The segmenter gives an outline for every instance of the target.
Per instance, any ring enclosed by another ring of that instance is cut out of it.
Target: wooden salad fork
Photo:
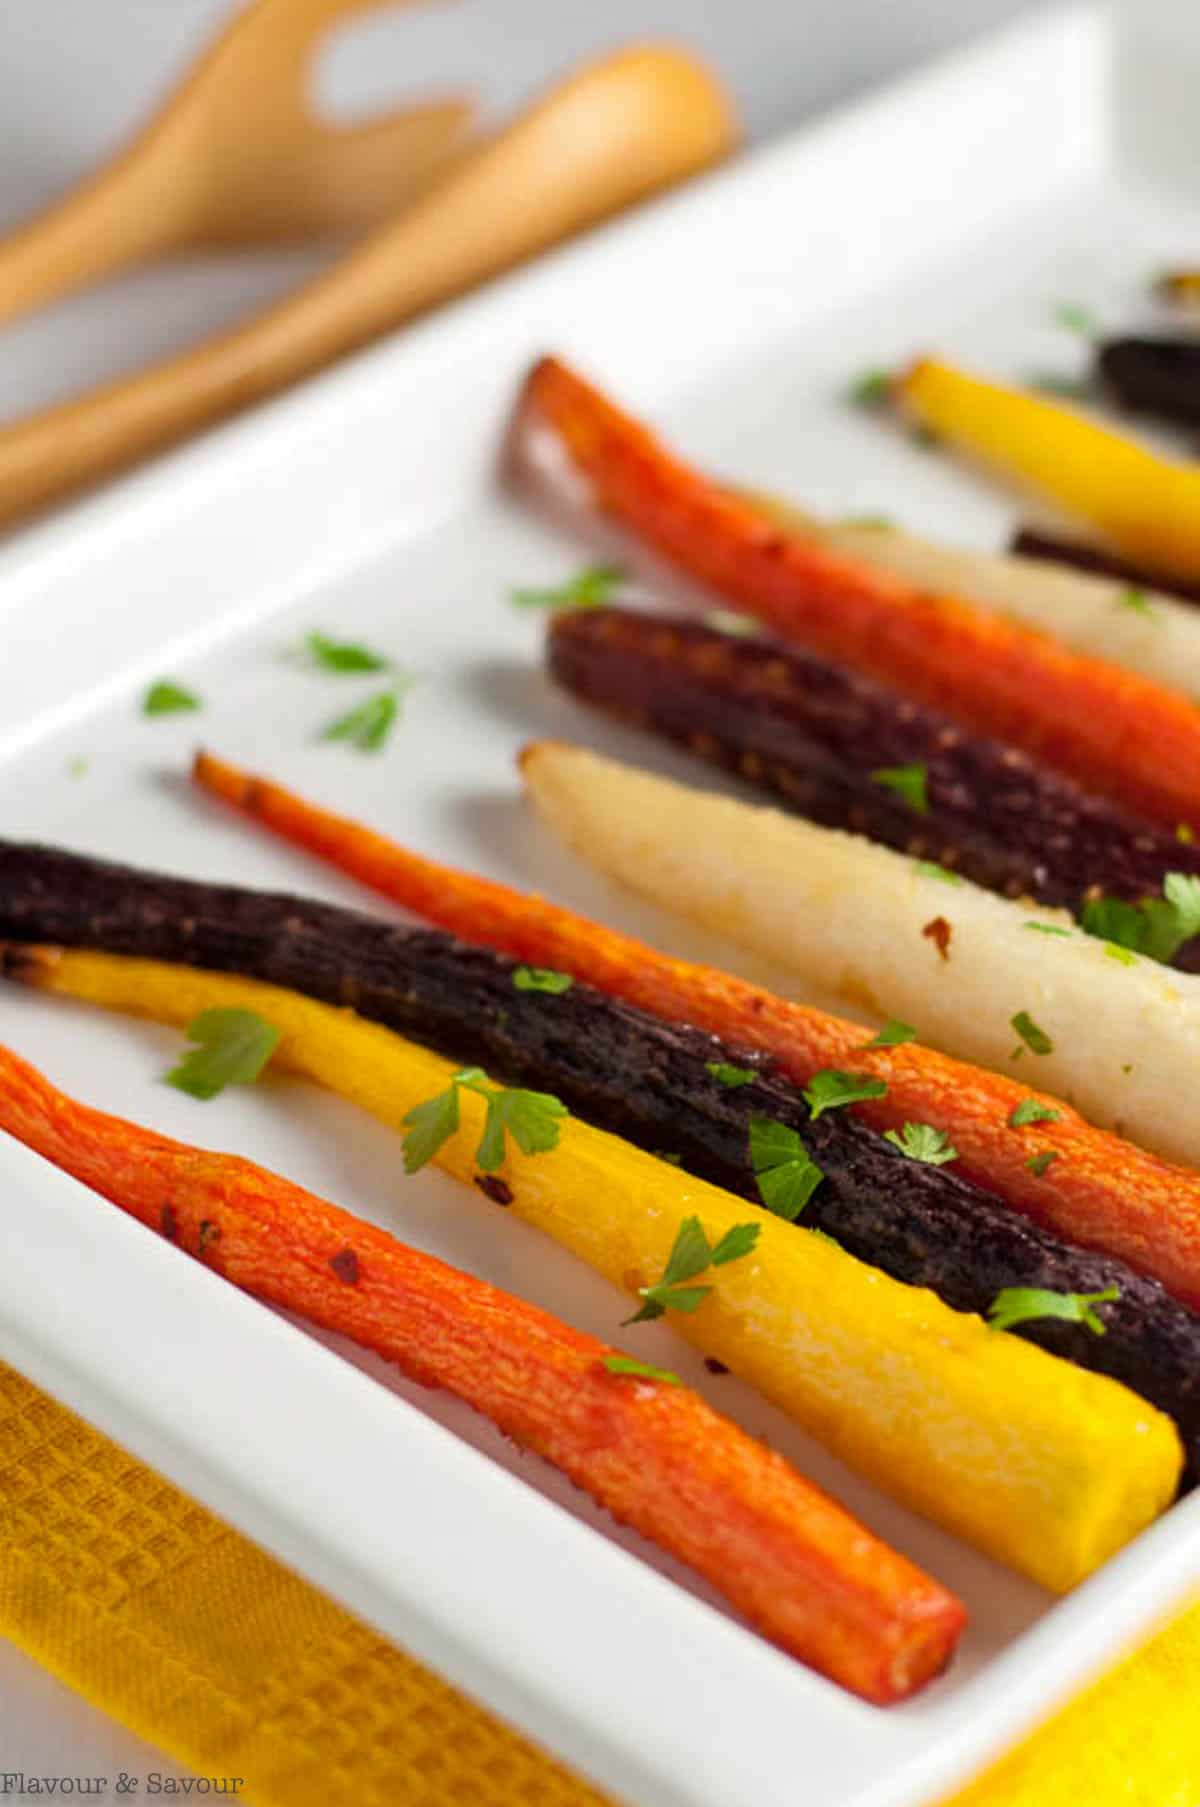
[[[305,97],[306,73],[319,39],[334,20],[379,6],[384,0],[257,0],[235,20],[124,154],[59,204],[0,243],[0,321],[114,272],[185,248],[288,238],[369,225],[374,229],[334,267],[245,325],[220,333],[187,352],[0,430],[0,524],[9,523],[183,438],[296,381],[412,317],[726,155],[738,137],[729,99],[712,74],[682,51],[647,44],[602,57],[565,80],[491,138],[469,138],[470,103],[455,96],[347,129],[313,119]]]

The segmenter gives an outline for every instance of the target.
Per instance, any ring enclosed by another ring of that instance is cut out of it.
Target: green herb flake
[[[849,384],[846,393],[847,401],[858,407],[871,410],[880,409],[887,404],[891,396],[892,380],[890,372],[883,368],[876,367],[864,371]]]
[[[1163,880],[1163,897],[1146,899],[1138,905],[1106,896],[1086,901],[1079,920],[1086,933],[1124,950],[1145,955],[1163,963],[1170,963],[1181,946],[1200,931],[1200,878],[1182,873],[1168,873]]]
[[[772,1213],[790,1222],[797,1219],[824,1177],[823,1171],[812,1161],[799,1134],[788,1126],[762,1116],[753,1116],[749,1128],[749,1154],[762,1202]]]
[[[1137,955],[1127,948],[1112,942],[1104,942],[1103,947],[1106,955],[1121,964],[1128,966],[1136,965]]]
[[[518,991],[560,995],[571,989],[575,981],[571,975],[552,969],[518,966],[513,973],[513,985]]]
[[[713,1247],[698,1217],[691,1216],[681,1221],[661,1280],[654,1285],[637,1289],[642,1302],[638,1312],[625,1323],[649,1321],[662,1316],[669,1310],[691,1313],[712,1293],[712,1285],[690,1285],[711,1267],[722,1265],[749,1254],[757,1243],[761,1226],[757,1224],[734,1225]]]
[[[672,1371],[650,1365],[635,1358],[622,1355],[611,1355],[603,1358],[603,1367],[612,1374],[648,1380],[667,1385],[678,1386],[682,1385],[680,1377]]]
[[[343,716],[336,719],[324,730],[321,739],[328,741],[344,741],[360,752],[375,753],[384,747],[401,713],[401,689],[397,686],[377,693]]]
[[[928,1124],[905,1122],[900,1132],[893,1129],[885,1132],[884,1138],[907,1158],[936,1167],[958,1159],[958,1151],[953,1147],[945,1133]]]
[[[1032,920],[1028,920],[1023,925],[1026,929],[1044,934],[1048,936],[1062,938],[1070,938],[1071,931],[1058,925]]]
[[[1060,1120],[1062,1112],[1041,1104],[1035,1099],[1031,1097],[1023,1100],[1015,1107],[1008,1120],[1009,1127],[1018,1128],[1037,1122],[1050,1122]]]
[[[252,1011],[238,1008],[215,1008],[201,1012],[187,1025],[186,1038],[197,1044],[165,1077],[166,1083],[196,1099],[211,1100],[229,1085],[255,1083],[267,1065],[280,1042],[280,1030]]]
[[[1060,1156],[1058,1150],[1045,1150],[1030,1157],[1025,1163],[1026,1168],[1037,1177],[1043,1176],[1048,1169]]]
[[[902,1045],[917,1040],[917,1031],[913,1026],[896,1019],[889,1019],[872,1040],[863,1045],[863,1051],[874,1048]]]
[[[1145,590],[1136,585],[1126,587],[1117,594],[1114,600],[1117,606],[1149,619],[1155,619],[1155,612]]]
[[[927,791],[927,767],[920,762],[907,765],[874,769],[868,774],[872,782],[897,794],[918,814],[927,814],[930,808]]]
[[[729,1089],[738,1089],[755,1081],[759,1076],[755,1069],[746,1068],[723,1062],[709,1062],[705,1064],[707,1073],[720,1085]]]
[[[1026,1011],[1020,1011],[1010,1019],[1011,1025],[1020,1037],[1025,1046],[1034,1054],[1044,1056],[1053,1052],[1053,1041]]]
[[[66,772],[69,777],[74,780],[80,779],[87,775],[90,768],[90,763],[86,756],[76,756],[67,762]]]
[[[933,879],[946,884],[956,886],[962,885],[964,881],[960,875],[935,862],[927,861],[914,861],[914,870],[921,876]]]
[[[1068,331],[1089,339],[1094,339],[1100,337],[1103,330],[1097,316],[1083,304],[1067,301],[1056,303],[1053,312],[1053,318],[1056,324]]]
[[[464,1089],[473,1091],[487,1102],[484,1130],[474,1157],[482,1173],[494,1172],[505,1160],[505,1136],[510,1135],[524,1154],[531,1155],[552,1150],[559,1144],[560,1120],[568,1115],[566,1107],[553,1095],[516,1088],[492,1086],[482,1068],[474,1067],[457,1071],[446,1091],[412,1108],[401,1122],[406,1132],[403,1145],[405,1171],[412,1174],[427,1164],[459,1127],[459,1091]]]
[[[885,1096],[887,1089],[886,1081],[867,1075],[856,1074],[830,1069],[815,1073],[803,1093],[815,1121],[824,1111],[842,1107],[858,1101]]]
[[[557,586],[518,588],[510,591],[510,599],[515,607],[534,609],[586,609],[601,606],[610,600],[613,594],[627,578],[623,568],[609,565],[596,565],[583,568]]]
[[[200,699],[192,692],[171,680],[159,680],[150,685],[143,698],[141,711],[144,716],[151,717],[177,713],[197,711],[202,707]]]
[[[382,672],[391,669],[391,660],[360,643],[338,641],[315,629],[305,636],[301,649],[302,655],[312,666],[334,675],[356,675]]]
[[[1102,1291],[1086,1294],[1066,1294],[1034,1288],[1010,1288],[1002,1290],[992,1303],[987,1314],[989,1325],[998,1330],[1008,1330],[1019,1324],[1048,1319],[1081,1324],[1098,1336],[1106,1334],[1106,1326],[1093,1307],[1099,1304],[1116,1301],[1121,1297],[1119,1288],[1111,1286]]]

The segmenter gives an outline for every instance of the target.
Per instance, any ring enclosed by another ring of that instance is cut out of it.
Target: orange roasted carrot
[[[1065,1240],[1109,1253],[1157,1279],[1186,1304],[1200,1310],[1200,1173],[1170,1163],[1092,1125],[1062,1100],[1050,1100],[1059,1117],[1014,1130],[1009,1120],[1020,1104],[1039,1095],[1013,1080],[917,1045],[873,1047],[863,1026],[790,1001],[712,967],[682,961],[537,897],[424,858],[359,824],[320,809],[283,788],[201,752],[193,768],[197,784],[291,843],[303,847],[402,906],[462,938],[491,946],[531,965],[564,970],[667,1021],[687,1021],[737,1046],[771,1055],[780,1071],[803,1086],[821,1069],[850,1069],[886,1080],[886,1095],[850,1106],[877,1129],[900,1129],[905,1122],[929,1122],[944,1130],[959,1153],[959,1170]]]
[[[1190,699],[1140,675],[1071,649],[1046,635],[953,597],[924,593],[905,580],[764,518],[754,506],[676,460],[649,432],[560,362],[549,358],[536,365],[526,388],[525,417],[553,429],[602,508],[683,570],[782,633],[825,657],[841,660],[1061,769],[1085,785],[1169,826],[1192,819],[1200,805],[1200,716]]]
[[[616,1351],[535,1307],[405,1245],[387,1233],[242,1158],[194,1149],[71,1101],[11,1051],[0,1047],[0,1127],[243,1289],[378,1353],[423,1385],[446,1389],[489,1418],[518,1443],[543,1455],[614,1514],[703,1574],[747,1619],[786,1650],[868,1699],[883,1704],[908,1696],[945,1667],[965,1621],[964,1608],[947,1591],[881,1542],[788,1464],[681,1385],[608,1370]]]

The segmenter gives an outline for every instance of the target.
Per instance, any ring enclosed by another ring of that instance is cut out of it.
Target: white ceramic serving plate
[[[561,732],[682,773],[691,768],[553,694],[538,671],[540,622],[507,606],[508,586],[557,579],[580,561],[580,547],[498,480],[498,453],[520,375],[543,348],[571,355],[703,462],[846,514],[883,510],[922,528],[996,544],[1009,517],[998,496],[844,405],[844,382],[861,368],[934,345],[1001,371],[1075,367],[1084,353],[1050,318],[1057,298],[1129,319],[1156,264],[1200,248],[1200,219],[1137,192],[1108,167],[1102,19],[1073,10],[1009,35],[565,251],[12,543],[0,558],[0,829],[176,871],[305,889],[362,905],[361,893],[190,795],[181,778],[196,738],[440,856],[549,893],[665,944],[747,963],[618,894],[565,857],[521,804],[512,755],[527,736]],[[1200,1501],[1184,1504],[1069,1601],[1058,1604],[897,1509],[832,1461],[732,1378],[713,1378],[663,1325],[620,1333],[651,1360],[666,1360],[967,1598],[973,1624],[953,1673],[908,1707],[881,1713],[846,1696],[754,1638],[669,1562],[614,1529],[534,1458],[520,1458],[467,1414],[259,1307],[12,1143],[0,1147],[7,1229],[0,1279],[0,1354],[431,1664],[636,1807],[906,1807],[948,1788],[1099,1667],[1200,1576]],[[182,1137],[245,1151],[447,1258],[612,1338],[627,1302],[551,1244],[440,1176],[402,1177],[395,1138],[337,1101],[275,1081],[202,1106],[157,1083],[180,1041],[165,1031],[5,990],[0,1035],[74,1094]],[[379,643],[420,674],[401,730],[375,760],[316,741],[316,729],[371,687],[305,673],[284,653],[312,625]],[[205,697],[204,716],[143,720],[136,704],[147,680],[180,676]]]

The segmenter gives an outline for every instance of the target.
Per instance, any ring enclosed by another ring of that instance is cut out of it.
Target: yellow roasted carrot
[[[910,415],[937,435],[1029,486],[1098,529],[1117,547],[1155,572],[1190,579],[1200,576],[1200,465],[1176,462],[1058,402],[977,378],[939,360],[921,359],[899,380],[895,391]]]
[[[629,1292],[660,1278],[682,1217],[696,1214],[714,1241],[739,1222],[755,1221],[761,1232],[753,1254],[718,1270],[711,1294],[692,1315],[670,1314],[681,1333],[762,1391],[847,1462],[908,1505],[1056,1592],[1072,1587],[1147,1525],[1174,1498],[1183,1459],[1171,1420],[1126,1389],[948,1308],[930,1292],[897,1283],[834,1246],[575,1119],[566,1120],[553,1150],[526,1156],[511,1143],[496,1175],[510,1208]],[[5,963],[9,978],[112,1008],[180,1024],[213,1007],[251,1008],[282,1032],[275,1062],[351,1100],[393,1127],[417,1104],[447,1089],[453,1064],[356,1015],[253,980],[117,956],[13,946]],[[474,1154],[482,1128],[482,1101],[462,1093],[462,1126],[435,1157],[445,1170],[468,1183],[477,1177]]]

